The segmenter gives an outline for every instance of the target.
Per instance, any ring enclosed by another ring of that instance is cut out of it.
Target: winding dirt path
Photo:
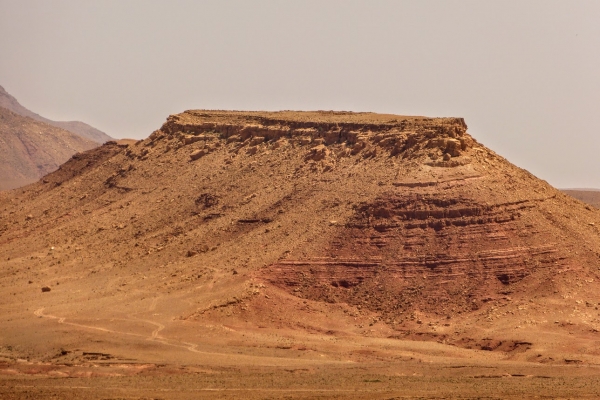
[[[96,330],[111,334],[118,334],[144,338],[164,345],[186,349],[191,352],[202,354],[218,354],[227,355],[227,353],[204,352],[197,349],[198,344],[186,342],[175,341],[161,337],[159,334],[165,327],[164,325],[150,320],[136,318],[120,319],[126,321],[142,321],[157,327],[152,331],[150,336],[147,336],[130,332],[125,332],[99,327],[75,323],[66,321],[66,318],[44,313],[45,306],[34,311],[34,315],[41,318],[46,318],[56,320],[61,324],[69,325],[81,328]],[[155,307],[157,298],[150,307]]]
[[[100,327],[85,325],[77,323],[70,322],[66,322],[66,318],[62,317],[58,317],[53,315],[48,314],[44,314],[45,307],[42,307],[34,311],[34,316],[52,319],[57,320],[61,324],[69,325],[78,327],[83,328],[101,331],[106,333],[127,335],[131,336],[140,337],[146,337],[142,335],[130,332],[123,332],[109,329]]]

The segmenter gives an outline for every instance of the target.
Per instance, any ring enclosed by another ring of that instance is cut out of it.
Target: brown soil
[[[10,398],[57,396],[64,398],[332,398],[474,398],[595,397],[598,391],[599,339],[598,269],[600,258],[600,211],[560,192],[482,146],[468,135],[463,119],[410,117],[364,113],[189,111],[172,117],[146,140],[132,144],[112,142],[72,158],[57,171],[29,187],[0,194],[0,322],[1,395]]]

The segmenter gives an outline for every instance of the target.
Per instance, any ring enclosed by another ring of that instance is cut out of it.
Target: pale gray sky
[[[326,1],[266,1],[38,0],[0,0],[0,84],[26,107],[52,120],[82,120],[115,137],[144,138],[161,125],[169,114],[195,108],[263,110],[297,109],[306,110],[324,109],[383,112],[410,115],[465,117],[471,135],[508,159],[558,187],[600,187],[600,125],[596,120],[600,110],[600,1],[480,1]]]

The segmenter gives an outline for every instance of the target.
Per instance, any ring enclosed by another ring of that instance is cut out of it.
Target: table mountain
[[[17,191],[0,193],[0,282],[2,339],[13,356],[66,365],[105,361],[116,365],[134,359],[141,363],[224,365],[296,365],[325,362],[356,366],[366,362],[406,362],[417,358],[440,366],[449,359],[457,368],[467,362],[498,363],[517,360],[525,366],[599,363],[600,211],[566,195],[487,148],[470,135],[462,118],[434,118],[342,112],[251,112],[192,110],[171,117],[145,140],[130,144],[112,142],[76,155],[43,180]]]

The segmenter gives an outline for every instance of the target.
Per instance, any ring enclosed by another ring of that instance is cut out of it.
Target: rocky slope
[[[237,112],[196,110],[172,116],[148,138],[133,144],[110,143],[76,156],[36,184],[0,196],[0,296],[6,301],[0,311],[3,333],[0,337],[6,359],[25,358],[51,363],[86,363],[92,356],[115,363],[134,358],[141,362],[266,364],[294,360],[329,360],[342,363],[397,359],[417,353],[438,364],[445,358],[542,364],[598,363],[599,307],[600,211],[564,194],[507,161],[471,138],[462,119],[333,112]],[[431,342],[417,350],[413,341]]]
[[[24,107],[0,85],[0,106],[22,116],[31,118],[37,121],[45,123],[68,131],[76,134],[84,138],[95,142],[101,144],[113,139],[103,132],[89,125],[79,121],[53,121],[43,117],[31,111]]]
[[[14,113],[4,108],[0,107],[0,166],[0,190],[6,190],[22,186],[36,181],[46,174],[56,170],[58,166],[68,160],[73,154],[97,147],[97,143],[83,138],[76,134]]]

